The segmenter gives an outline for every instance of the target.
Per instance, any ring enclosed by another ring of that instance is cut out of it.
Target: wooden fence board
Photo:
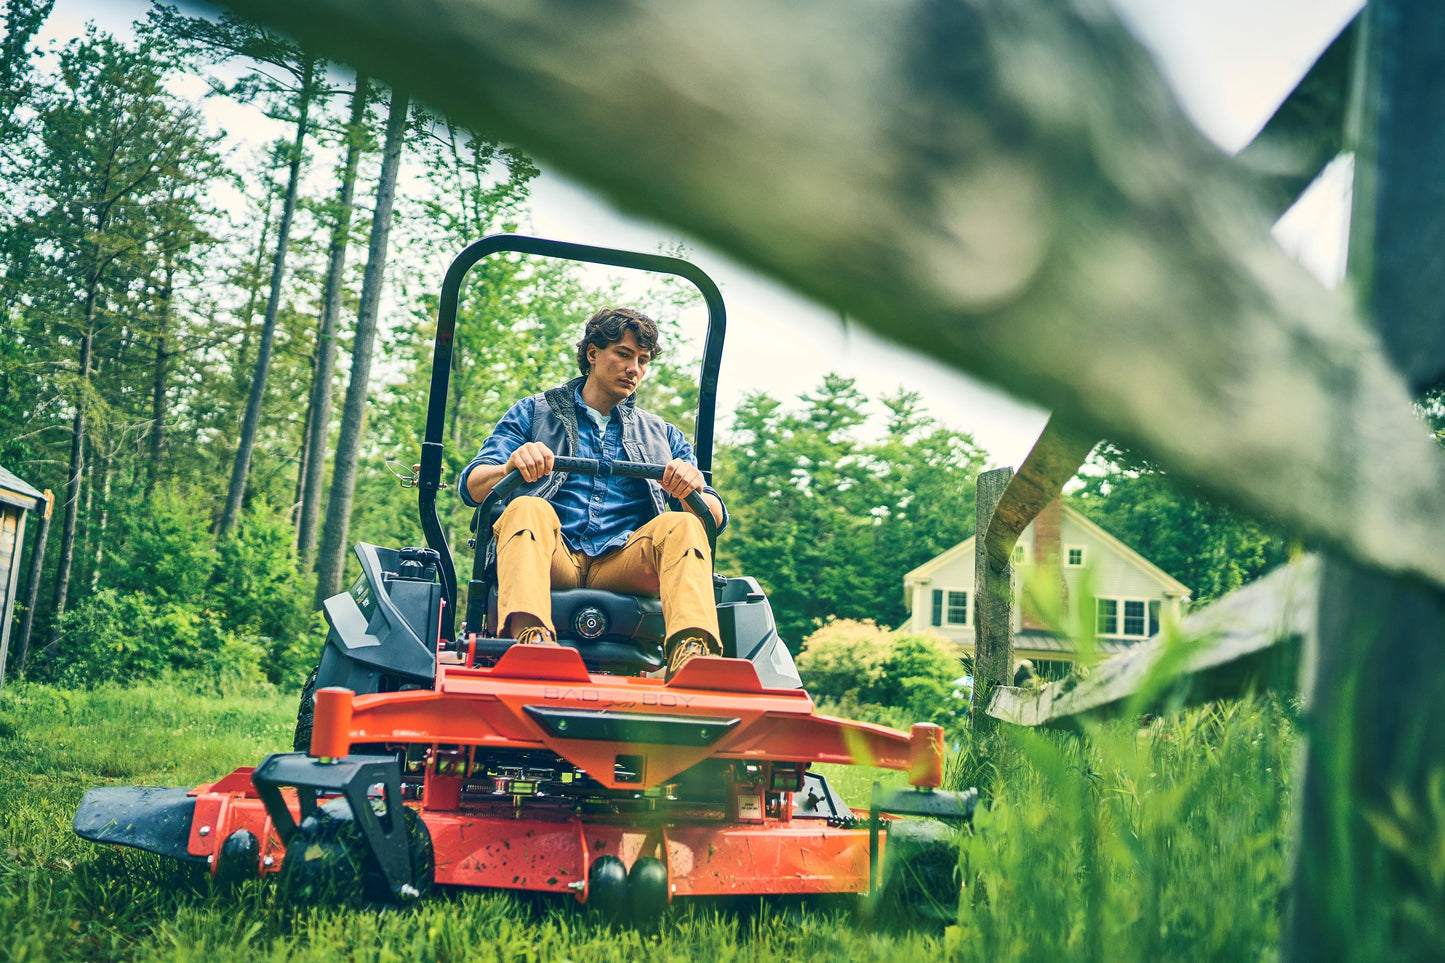
[[[1196,702],[1238,694],[1252,687],[1295,686],[1302,640],[1315,633],[1319,577],[1319,559],[1307,555],[1184,619],[1180,628],[1191,649],[1173,675],[1173,679],[1149,704],[1135,706],[1141,712],[1165,702]],[[1098,664],[1089,677],[1067,690],[1057,682],[1036,690],[1002,686],[994,690],[986,713],[996,719],[1024,726],[1072,726],[1082,718],[1118,711],[1134,696],[1166,653],[1160,636],[1129,652]]]

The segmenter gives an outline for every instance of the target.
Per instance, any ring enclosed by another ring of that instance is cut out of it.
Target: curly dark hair
[[[583,338],[576,344],[578,368],[583,376],[589,374],[591,365],[587,358],[587,345],[596,345],[600,350],[621,341],[626,332],[631,331],[639,347],[650,354],[654,361],[661,353],[658,329],[655,321],[641,312],[629,308],[605,307],[596,312],[586,323]]]

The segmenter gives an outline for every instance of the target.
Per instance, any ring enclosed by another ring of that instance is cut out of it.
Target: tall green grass
[[[964,743],[949,767],[952,782],[988,782],[992,795],[959,845],[968,885],[958,924],[941,933],[872,931],[837,901],[735,900],[678,905],[655,932],[603,925],[562,900],[473,892],[449,893],[406,911],[281,910],[268,884],[249,884],[236,894],[213,893],[204,875],[157,856],[78,841],[68,828],[83,789],[100,784],[190,784],[211,779],[289,745],[295,697],[260,690],[207,696],[177,685],[78,692],[12,683],[0,699],[0,952],[2,960],[332,961],[439,960],[847,960],[1270,959],[1277,953],[1294,727],[1288,712],[1271,701],[1247,699],[1171,716],[1141,728],[1132,722],[1098,726],[1077,734],[1005,731],[985,748]],[[874,773],[830,767],[847,799],[861,806]]]

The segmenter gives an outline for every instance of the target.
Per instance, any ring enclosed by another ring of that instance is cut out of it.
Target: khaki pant
[[[689,512],[668,512],[657,516],[632,533],[624,545],[596,558],[569,549],[561,535],[559,518],[551,504],[542,498],[523,496],[512,500],[494,526],[497,553],[499,634],[506,630],[507,620],[515,612],[534,616],[555,634],[550,605],[550,589],[593,588],[625,594],[661,597],[667,639],[700,631],[720,641],[708,543],[702,522]]]

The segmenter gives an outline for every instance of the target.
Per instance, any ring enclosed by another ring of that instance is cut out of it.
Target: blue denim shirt
[[[564,540],[571,549],[596,557],[623,545],[631,533],[652,517],[651,500],[645,480],[625,477],[573,474],[550,500],[558,514]],[[504,465],[518,447],[531,440],[535,400],[529,397],[512,406],[462,473],[459,487],[465,503],[474,505],[466,491],[466,478],[475,465]],[[574,400],[579,413],[577,457],[610,461],[626,457],[621,446],[621,418],[616,408],[607,419],[585,405],[579,389],[574,389]],[[697,465],[693,448],[681,431],[669,423],[667,433],[673,456]]]

